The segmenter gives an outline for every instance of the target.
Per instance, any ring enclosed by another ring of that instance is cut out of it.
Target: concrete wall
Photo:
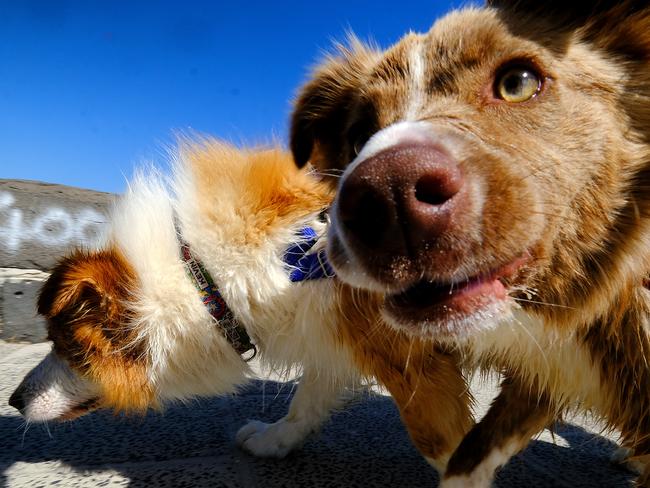
[[[92,247],[104,231],[107,223],[107,214],[114,198],[111,194],[46,183],[18,180],[0,180],[0,339],[21,342],[37,342],[45,340],[44,322],[37,316],[35,305],[38,291],[48,272],[62,255],[75,247]]]

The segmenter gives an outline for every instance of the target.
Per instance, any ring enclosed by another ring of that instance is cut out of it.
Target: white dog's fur
[[[133,314],[129,326],[134,334],[134,341],[146,344],[147,378],[156,404],[175,399],[186,399],[201,395],[218,395],[235,391],[251,374],[250,368],[228,342],[200,299],[180,257],[176,224],[180,229],[182,236],[212,276],[226,302],[259,349],[263,364],[279,372],[300,367],[302,376],[287,416],[271,425],[253,421],[238,431],[237,440],[242,447],[256,455],[281,457],[300,444],[309,433],[316,430],[338,404],[343,390],[357,382],[358,376],[348,350],[342,347],[337,338],[336,286],[330,279],[291,284],[282,256],[289,243],[296,240],[296,232],[306,224],[324,233],[324,224],[318,218],[318,201],[299,210],[292,225],[272,227],[253,245],[243,242],[241,230],[250,224],[237,205],[247,194],[235,195],[228,179],[209,197],[218,200],[209,206],[216,213],[207,216],[193,168],[192,152],[180,150],[176,158],[173,177],[168,180],[155,171],[138,174],[112,212],[110,233],[103,248],[117,249],[133,269],[137,285],[131,289],[126,306]],[[71,411],[96,395],[101,386],[93,383],[53,351],[27,376],[18,390],[25,405],[22,411],[28,421],[44,421],[72,417]],[[234,150],[209,143],[206,149],[224,157],[233,157]],[[214,225],[215,214],[223,219],[224,226]]]

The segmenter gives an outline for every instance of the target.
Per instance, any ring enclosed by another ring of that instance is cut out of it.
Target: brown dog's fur
[[[505,452],[508,456],[525,446],[530,438],[576,402],[601,414],[611,427],[621,430],[623,443],[640,462],[650,454],[650,295],[643,285],[650,263],[650,6],[640,1],[610,2],[571,6],[556,2],[494,1],[486,8],[457,11],[438,21],[426,35],[410,34],[383,53],[355,42],[318,68],[299,96],[293,117],[291,147],[299,166],[309,161],[328,175],[333,170],[345,170],[373,135],[402,120],[426,121],[438,137],[454,140],[453,154],[468,181],[481,183],[480,189],[468,197],[470,211],[458,216],[433,248],[411,255],[382,258],[356,251],[357,266],[351,269],[350,249],[345,249],[336,233],[332,234],[331,257],[336,269],[364,273],[387,288],[407,286],[419,275],[444,281],[457,272],[472,276],[524,255],[526,263],[504,281],[510,298],[530,319],[543,323],[542,355],[522,350],[521,342],[501,338],[443,337],[464,349],[471,365],[500,370],[505,376],[500,394],[485,418],[469,433],[449,463],[447,478],[460,479],[480,467],[490,453]],[[521,103],[509,103],[495,95],[495,81],[508,66],[529,66],[541,75],[541,88],[535,97]],[[411,59],[418,48],[424,76],[417,78]],[[410,325],[410,332],[436,338],[435,329]],[[565,371],[563,361],[581,357],[577,371]],[[490,203],[475,213],[480,198]],[[648,483],[648,468],[640,481]]]

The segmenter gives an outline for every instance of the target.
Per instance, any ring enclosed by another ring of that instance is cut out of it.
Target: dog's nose
[[[352,244],[373,252],[415,256],[443,234],[448,227],[456,207],[455,202],[463,186],[463,177],[458,164],[444,149],[436,145],[417,143],[403,143],[384,150],[360,163],[344,180],[339,191],[337,211],[345,236],[352,240]]]
[[[8,404],[16,409],[22,413],[26,405],[25,402],[23,393],[20,387],[14,391],[9,400]]]

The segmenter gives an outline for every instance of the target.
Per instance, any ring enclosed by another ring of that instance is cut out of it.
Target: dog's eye
[[[541,80],[539,75],[531,69],[523,67],[513,67],[506,70],[498,76],[495,86],[496,96],[508,102],[514,103],[518,103],[526,101],[536,96],[539,92],[541,88]]]

